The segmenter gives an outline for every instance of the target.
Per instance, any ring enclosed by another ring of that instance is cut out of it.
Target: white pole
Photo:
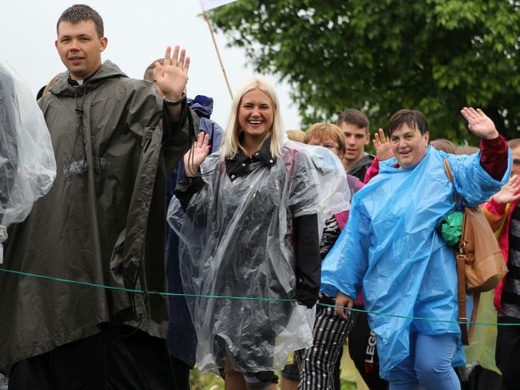
[[[209,29],[212,39],[217,55],[223,74],[231,99],[233,99],[233,94],[227,76],[224,66],[217,44],[215,37],[215,36],[208,13],[205,10],[203,13]]]

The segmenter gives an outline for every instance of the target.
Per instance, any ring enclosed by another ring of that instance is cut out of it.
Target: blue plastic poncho
[[[226,353],[235,369],[244,372],[255,372],[281,369],[291,351],[312,346],[313,311],[292,301],[296,289],[294,252],[292,239],[293,217],[318,213],[323,215],[318,219],[324,222],[327,217],[348,208],[348,188],[344,170],[339,159],[325,148],[308,146],[287,140],[283,148],[283,154],[270,169],[259,162],[248,175],[231,180],[226,173],[224,164],[217,154],[210,155],[200,168],[205,185],[191,200],[186,211],[187,218],[179,217],[179,202],[173,197],[168,214],[168,222],[179,235],[181,243],[179,251],[184,292],[197,295],[189,303],[198,338],[197,365],[202,371],[222,369]]]
[[[2,243],[7,237],[6,230],[9,225],[23,221],[29,213],[35,200],[47,193],[51,186],[56,175],[56,167],[54,155],[49,133],[42,113],[28,87],[12,68],[4,63],[0,62],[0,263],[2,263]]]
[[[436,228],[440,221],[455,208],[453,184],[447,178],[442,161],[447,156],[455,178],[456,191],[471,205],[475,206],[485,201],[500,189],[510,176],[510,165],[501,183],[490,177],[480,165],[480,152],[470,156],[449,155],[429,147],[424,159],[412,169],[393,168],[397,161],[393,158],[380,164],[380,173],[354,196],[348,223],[322,265],[322,291],[331,296],[335,296],[339,290],[351,297],[355,297],[362,287],[371,329],[376,333],[381,376],[388,379],[387,373],[409,354],[409,333],[415,331],[430,334],[461,333],[458,323],[457,280],[456,262],[453,248],[447,245]]]

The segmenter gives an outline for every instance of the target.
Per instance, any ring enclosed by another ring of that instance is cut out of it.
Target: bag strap
[[[480,292],[473,293],[474,299],[474,305],[470,321],[469,328],[467,325],[466,298],[466,288],[465,265],[465,255],[456,254],[457,262],[458,286],[458,299],[459,313],[458,320],[461,331],[461,337],[463,345],[470,345],[474,331],[475,324],[477,317],[480,299]]]
[[[462,344],[469,345],[471,342],[478,310],[480,298],[480,293],[474,293],[474,305],[470,321],[469,329],[467,326],[466,297],[466,287],[465,264],[466,256],[464,252],[460,251],[459,247],[454,248],[457,264],[458,286],[458,299],[459,313],[458,320],[461,331]],[[454,183],[452,171],[447,158],[444,158],[444,167],[448,178],[451,183]],[[454,197],[456,202],[460,199],[456,191]]]
[[[449,180],[453,185],[454,183],[454,179],[452,171],[449,162],[448,163],[448,158],[444,158],[444,166],[446,174]],[[462,205],[466,205],[464,201],[457,192],[454,186],[454,197],[456,204],[458,204],[462,203]]]

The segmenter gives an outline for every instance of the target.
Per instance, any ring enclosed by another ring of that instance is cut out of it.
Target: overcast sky
[[[186,48],[191,60],[189,75],[188,94],[192,97],[198,94],[210,96],[215,100],[212,118],[224,127],[228,118],[231,100],[208,26],[203,17],[199,0],[149,0],[145,1],[129,0],[89,0],[83,2],[98,11],[104,20],[105,35],[108,39],[108,47],[102,54],[103,61],[108,59],[115,63],[130,77],[142,78],[145,69],[152,61],[164,55],[165,46],[178,44]],[[50,0],[1,0],[0,13],[0,59],[10,64],[26,80],[34,94],[59,72],[65,70],[54,47],[56,36],[56,21],[66,8],[82,1]],[[225,48],[225,36],[217,35],[216,40],[228,79],[233,91],[254,74],[251,67],[247,67],[243,50]],[[296,110],[289,98],[287,86],[279,84],[274,77],[267,77],[277,85],[285,127],[291,129],[299,128],[300,122]]]

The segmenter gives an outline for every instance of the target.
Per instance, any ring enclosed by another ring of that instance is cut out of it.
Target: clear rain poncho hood
[[[217,154],[209,155],[201,168],[204,187],[191,198],[184,217],[177,198],[173,198],[169,208],[168,221],[180,238],[180,265],[185,293],[196,296],[188,299],[198,338],[197,365],[202,371],[222,369],[225,354],[231,352],[234,367],[243,372],[257,372],[283,368],[289,352],[311,346],[314,311],[298,304],[293,300],[296,286],[292,223],[294,217],[318,213],[322,225],[328,216],[349,208],[349,194],[345,173],[339,159],[326,148],[309,146],[286,140],[283,149],[283,156],[277,159],[271,167],[258,163],[252,164],[252,171],[248,175],[231,180],[225,170],[225,164]]]
[[[25,82],[20,77],[9,65],[0,61],[0,264],[2,260],[2,243],[7,237],[6,230],[9,225],[23,221],[31,210],[34,201],[48,192],[56,175],[56,163],[48,129],[41,111]]]
[[[398,169],[394,158],[380,163],[380,173],[358,192],[353,200],[348,223],[322,264],[322,291],[330,296],[336,296],[338,290],[351,297],[356,297],[358,292],[362,289],[371,329],[376,333],[381,376],[386,378],[389,371],[409,354],[409,332],[417,331],[430,335],[450,333],[460,335],[460,327],[458,323],[457,280],[456,262],[453,247],[449,246],[441,236],[437,227],[441,220],[455,209],[454,190],[464,198],[470,206],[475,206],[487,200],[505,184],[510,174],[510,165],[501,181],[494,180],[480,165],[480,152],[473,155],[449,155],[430,147],[422,161],[411,169]],[[454,185],[449,181],[445,173],[443,161],[447,156],[455,178]],[[463,364],[462,344],[458,351],[451,362]],[[472,298],[468,297],[468,305],[472,306]]]

